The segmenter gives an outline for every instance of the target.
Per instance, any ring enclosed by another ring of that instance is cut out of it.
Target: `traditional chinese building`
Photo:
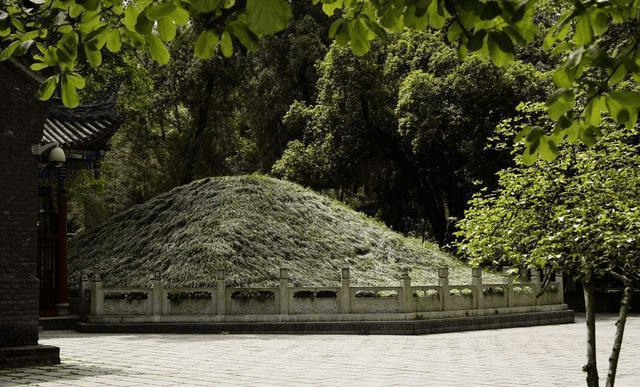
[[[73,172],[82,169],[89,169],[98,175],[100,160],[108,148],[107,143],[122,122],[115,112],[115,98],[111,97],[106,102],[82,106],[72,109],[65,108],[60,101],[52,102],[44,127],[43,135],[39,145],[33,148],[33,153],[39,157],[40,169],[38,183],[39,215],[38,222],[38,277],[40,281],[39,306],[41,316],[68,315],[68,300],[66,264],[67,214],[67,192],[65,188],[65,182]],[[54,159],[59,156],[64,162]]]

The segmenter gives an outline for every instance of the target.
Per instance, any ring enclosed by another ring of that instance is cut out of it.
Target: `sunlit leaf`
[[[147,18],[150,20],[156,21],[165,17],[170,16],[174,13],[176,9],[176,5],[170,2],[166,2],[164,3],[153,3],[146,8],[144,12]]]
[[[220,43],[221,50],[224,57],[229,58],[234,55],[233,54],[233,45],[232,40],[230,34],[226,31],[225,30],[222,34],[221,38]]]
[[[211,31],[207,30],[202,32],[201,32],[196,41],[195,48],[195,53],[198,58],[203,59],[207,59],[211,58],[215,54],[215,50],[218,44],[218,36]]]
[[[281,31],[286,28],[292,16],[291,5],[285,0],[247,0],[246,8],[247,18],[247,22],[249,29],[258,35],[266,35]]]
[[[152,33],[145,36],[147,42],[149,46],[149,51],[153,59],[158,63],[162,65],[168,63],[170,58],[170,54],[168,50],[162,41],[156,33]]]
[[[106,46],[109,51],[115,53],[120,51],[122,46],[121,36],[119,30],[112,30],[108,32],[106,43]]]
[[[63,103],[66,107],[73,108],[77,107],[79,104],[79,98],[76,89],[72,83],[68,81],[67,77],[63,75],[60,84],[61,96]]]
[[[45,101],[50,99],[54,92],[58,83],[59,75],[55,75],[46,79],[40,86],[37,93],[37,97],[41,100]]]

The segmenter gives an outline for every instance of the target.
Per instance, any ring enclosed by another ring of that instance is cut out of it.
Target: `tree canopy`
[[[587,384],[591,387],[599,386],[595,350],[595,302],[594,289],[596,280],[605,276],[617,280],[624,288],[607,378],[607,386],[614,386],[618,358],[634,282],[640,279],[640,133],[637,128],[626,129],[608,120],[601,125],[604,140],[587,149],[583,144],[568,144],[559,149],[559,157],[553,162],[539,160],[529,167],[524,166],[520,147],[526,146],[521,142],[514,151],[518,165],[499,172],[499,189],[481,192],[472,199],[463,219],[458,223],[459,249],[474,264],[508,265],[520,271],[530,268],[548,268],[550,273],[560,271],[583,283],[587,316],[588,346],[588,362],[584,369],[587,373]],[[502,133],[514,134],[514,129],[533,123],[542,126],[549,125],[540,118],[544,108],[535,105],[525,107],[519,120],[504,123],[501,128]]]
[[[486,139],[501,120],[514,114],[518,102],[532,100],[543,101],[551,87],[550,78],[530,65],[517,61],[500,69],[478,54],[459,59],[454,49],[445,44],[442,33],[408,31],[391,36],[383,42],[374,42],[369,53],[360,57],[353,56],[349,50],[334,44],[318,67],[317,97],[314,103],[293,102],[284,119],[288,131],[302,133],[301,138],[292,141],[271,170],[275,175],[320,189],[329,188],[340,190],[342,196],[358,194],[360,206],[400,231],[420,233],[425,221],[430,234],[439,242],[446,240],[449,217],[461,217],[467,201],[478,184],[494,186],[494,174],[508,159],[508,153],[485,149]]]
[[[193,48],[199,58],[210,58],[218,53],[225,57],[231,57],[238,42],[249,50],[257,48],[260,37],[282,31],[292,18],[291,5],[287,0],[170,0],[155,2],[148,0],[125,2],[121,0],[3,0],[0,15],[0,34],[4,48],[0,55],[0,60],[28,53],[34,70],[50,69],[51,74],[39,89],[39,97],[49,99],[58,88],[66,106],[76,106],[79,102],[77,91],[85,86],[84,78],[77,70],[78,61],[86,61],[92,66],[100,66],[104,49],[117,53],[123,44],[148,51],[157,63],[167,63],[170,57],[166,44],[175,38],[177,29],[189,23],[201,26]],[[636,124],[640,102],[640,93],[633,90],[616,90],[615,85],[627,78],[640,79],[640,36],[637,32],[640,0],[603,0],[565,4],[566,11],[556,20],[544,39],[544,46],[563,58],[553,75],[557,90],[548,101],[550,118],[556,123],[549,133],[538,127],[523,128],[530,159],[556,157],[559,143],[578,140],[590,145],[599,134],[597,127],[604,113],[629,128]],[[315,4],[321,4],[325,14],[337,16],[327,33],[341,45],[349,45],[356,56],[369,52],[373,40],[404,29],[444,28],[448,41],[456,44],[461,55],[469,51],[480,51],[498,65],[510,63],[515,57],[516,47],[535,40],[537,27],[534,17],[538,1],[498,0],[493,1],[471,0],[461,2],[446,0],[310,0]]]

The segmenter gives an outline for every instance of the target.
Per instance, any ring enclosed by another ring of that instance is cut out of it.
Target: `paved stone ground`
[[[586,347],[584,318],[577,316],[575,324],[416,336],[310,335],[254,335],[82,334],[71,331],[41,331],[40,344],[60,346],[63,364],[56,366],[47,366],[0,371],[0,386],[319,386],[490,386],[494,387],[507,386],[585,386],[584,375],[581,368],[585,361]],[[616,382],[617,387],[640,387],[640,316],[633,316],[628,320]],[[597,325],[600,377],[604,380],[608,356],[614,332],[615,315],[599,316]]]

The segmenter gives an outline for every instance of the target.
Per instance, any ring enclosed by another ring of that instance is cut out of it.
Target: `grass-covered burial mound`
[[[113,217],[106,223],[75,238],[70,244],[68,264],[70,282],[77,283],[82,274],[100,273],[106,286],[136,287],[149,285],[149,276],[156,269],[161,269],[166,286],[214,286],[217,268],[224,268],[227,273],[227,284],[233,286],[274,286],[278,282],[279,267],[288,267],[291,284],[298,286],[338,286],[340,279],[340,268],[351,267],[352,283],[362,285],[397,285],[403,266],[412,267],[411,276],[415,284],[437,284],[437,267],[450,266],[451,283],[470,283],[470,270],[461,263],[434,248],[425,247],[417,240],[406,238],[390,230],[381,223],[352,210],[336,201],[317,194],[296,184],[260,176],[238,177],[206,178],[177,188]]]

